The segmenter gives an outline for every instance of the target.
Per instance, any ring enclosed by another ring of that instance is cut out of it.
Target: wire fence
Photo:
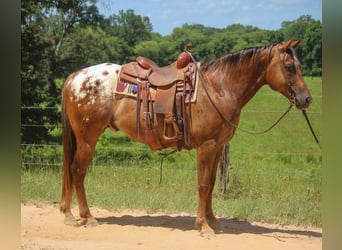
[[[21,146],[22,168],[38,167],[58,167],[62,166],[63,158],[63,149],[61,143],[48,144],[43,143],[39,144],[35,143],[22,143]],[[128,146],[97,146],[96,149],[94,159],[92,162],[92,166],[103,165],[110,165],[114,164],[118,156],[117,151],[121,152],[125,151],[129,152],[133,149]],[[237,157],[269,155],[286,157],[287,156],[292,157],[300,156],[304,157],[309,156],[313,156],[317,158],[321,157],[320,152],[297,152],[293,151],[271,152],[266,150],[252,151],[234,151],[234,147],[231,147],[230,152]],[[133,161],[137,161],[143,158],[147,153],[153,154],[148,147],[142,144],[138,144],[142,146],[134,146],[134,157],[129,160]],[[281,110],[244,110],[241,112],[250,113],[281,113]],[[56,107],[22,107],[22,109],[39,109],[44,110],[59,109]],[[22,127],[47,127],[50,125],[44,124],[21,124]],[[321,115],[321,112],[310,112],[314,115]],[[52,126],[55,128],[61,128],[60,124]],[[159,165],[154,167],[159,168]]]
[[[282,110],[260,110],[248,109],[244,109],[240,112],[245,113],[281,113],[284,111]],[[21,127],[44,127],[49,128],[51,127],[56,128],[61,128],[61,124],[60,123],[56,125],[57,124],[52,125],[44,124],[23,124],[22,122]],[[24,110],[26,109],[29,110],[34,110],[59,110],[59,108],[57,107],[46,107],[28,106],[24,106],[20,108]],[[321,112],[310,112],[310,115],[321,115]],[[298,113],[297,113],[298,115],[300,114]]]

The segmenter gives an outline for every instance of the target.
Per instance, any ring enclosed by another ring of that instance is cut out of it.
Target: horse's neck
[[[241,82],[242,87],[241,88],[240,96],[236,97],[242,102],[240,102],[241,108],[245,106],[255,95],[264,84],[265,82],[265,71],[260,72],[262,73],[257,74],[253,77],[250,78],[250,81],[245,82]]]
[[[226,79],[224,81],[224,87],[241,108],[242,108],[253,98],[260,88],[264,85],[265,81],[265,72],[266,68],[264,67],[253,68],[249,67],[242,72],[237,73],[225,72],[224,75]],[[227,69],[228,72],[232,69]]]

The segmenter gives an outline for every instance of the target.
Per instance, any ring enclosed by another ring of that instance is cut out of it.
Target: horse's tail
[[[62,109],[61,113],[62,129],[63,156],[63,170],[62,189],[62,193],[61,204],[60,208],[61,212],[65,212],[66,206],[71,204],[65,204],[67,197],[71,197],[73,190],[73,181],[71,171],[71,165],[74,159],[75,154],[76,150],[76,138],[73,130],[70,123],[67,113],[66,101],[63,95],[62,100]]]

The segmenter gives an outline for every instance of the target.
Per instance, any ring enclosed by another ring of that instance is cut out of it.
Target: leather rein
[[[290,104],[289,106],[281,116],[275,121],[273,125],[266,129],[261,131],[253,131],[240,128],[238,125],[232,122],[224,116],[223,112],[219,109],[211,97],[208,90],[207,84],[203,78],[203,77],[198,67],[198,63],[194,58],[190,52],[189,54],[195,63],[200,80],[202,86],[209,100],[221,117],[226,124],[232,126],[237,129],[243,132],[251,134],[263,134],[268,132],[272,129],[289,113],[295,102],[294,97],[295,96],[291,96]],[[268,58],[270,58],[270,56],[272,49],[274,45],[272,45],[269,49],[269,53]],[[265,73],[264,71],[263,74]]]
[[[224,116],[223,112],[220,110],[211,97],[208,90],[207,84],[203,78],[200,71],[198,67],[198,63],[195,59],[190,52],[188,52],[190,56],[195,63],[200,80],[202,86],[209,100],[221,117],[226,124],[232,126],[237,129],[243,132],[251,134],[263,134],[268,132],[272,129],[288,114],[295,103],[295,96],[293,92],[290,96],[290,104],[289,106],[281,116],[268,128],[264,130],[260,131],[253,131],[240,128],[238,125],[232,122]],[[308,125],[313,136],[316,142],[320,148],[321,150],[321,146],[317,137],[312,127],[309,119],[305,110],[302,110],[302,112]],[[269,47],[268,58],[270,59],[271,52],[274,45],[271,45],[270,49]],[[291,87],[289,83],[289,87],[291,90]],[[262,73],[265,74],[265,71]]]

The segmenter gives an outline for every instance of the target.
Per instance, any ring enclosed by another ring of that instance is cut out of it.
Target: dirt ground
[[[21,249],[67,250],[74,249],[86,250],[113,249],[144,249],[148,250],[173,249],[182,249],[186,250],[193,249],[199,250],[204,249],[223,249],[242,250],[246,249],[259,250],[283,250],[313,250],[322,249],[322,230],[318,228],[309,228],[273,225],[261,223],[254,223],[224,218],[219,218],[224,230],[214,238],[208,239],[200,237],[199,231],[194,229],[195,215],[187,214],[148,214],[141,211],[110,211],[95,207],[91,208],[92,213],[98,220],[100,225],[94,228],[74,227],[63,225],[64,216],[60,214],[58,206],[45,204],[33,205],[27,205],[21,204]],[[74,208],[74,215],[78,214],[78,209]]]

